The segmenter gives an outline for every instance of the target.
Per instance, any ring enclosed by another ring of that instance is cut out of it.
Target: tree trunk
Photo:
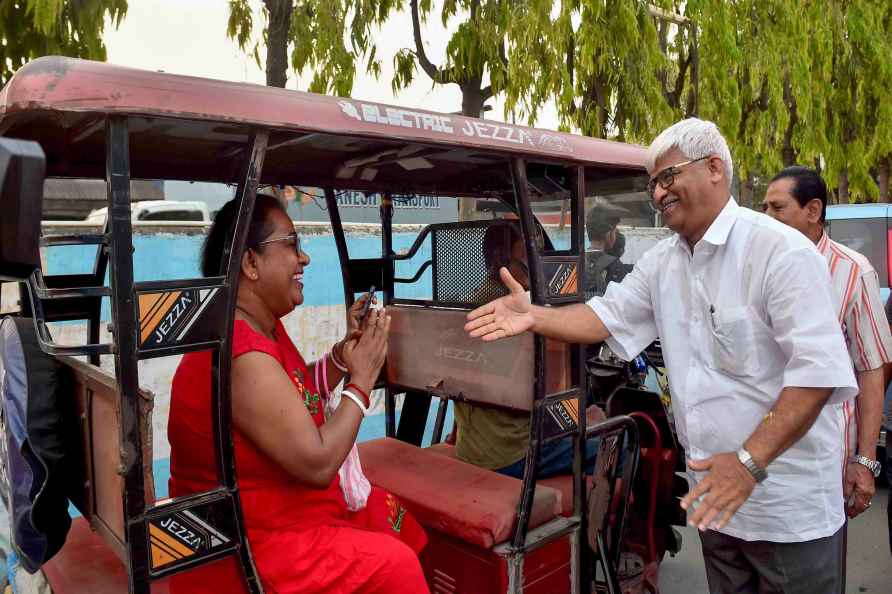
[[[481,81],[473,81],[468,84],[461,85],[462,95],[462,115],[469,117],[482,118],[485,98],[482,92]],[[476,204],[476,200],[472,198],[459,198],[459,221],[470,221],[477,218],[475,208]]]
[[[740,188],[739,192],[741,205],[751,209],[753,208],[754,176],[751,174],[747,176],[746,181],[742,180],[740,182]]]
[[[293,5],[291,0],[263,0],[269,15],[266,73],[266,85],[285,88],[287,80],[288,60],[287,53]]]
[[[843,204],[849,204],[849,183],[847,167],[844,167],[839,175],[838,198],[838,203]]]
[[[890,158],[889,156],[879,159],[878,167],[879,189],[880,194],[879,201],[884,203],[890,201]]]
[[[795,96],[794,96],[789,72],[787,71],[784,76],[783,87],[783,97],[789,113],[789,121],[783,136],[782,159],[784,167],[789,167],[795,164],[797,159],[797,154],[793,144],[793,135],[795,128],[798,123],[798,108]]]

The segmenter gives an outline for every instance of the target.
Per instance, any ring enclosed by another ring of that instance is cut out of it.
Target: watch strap
[[[757,484],[760,483],[767,478],[767,471],[756,464],[751,455],[745,448],[741,447],[737,452],[737,456],[742,465],[747,469]]]
[[[877,460],[873,460],[862,455],[856,455],[851,458],[851,462],[859,464],[866,467],[873,474],[874,478],[879,478],[882,468],[882,464]]]

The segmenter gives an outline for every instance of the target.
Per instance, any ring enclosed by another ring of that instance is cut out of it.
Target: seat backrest
[[[72,373],[72,395],[75,399],[80,419],[85,458],[84,504],[80,511],[126,563],[126,552],[123,508],[124,478],[122,474],[127,450],[121,443],[121,416],[120,395],[115,377],[100,368],[73,358],[61,357],[60,362]],[[143,469],[147,502],[154,502],[154,488],[152,468],[152,422],[153,394],[140,389],[139,395]]]
[[[388,345],[387,374],[389,384],[412,390],[431,391],[454,398],[527,411],[531,410],[534,393],[534,338],[531,332],[491,343],[469,336],[463,329],[466,319],[467,311],[395,305],[387,308],[391,318],[391,332]],[[555,341],[547,341],[546,354],[549,372],[546,381],[546,391],[556,392],[567,388],[570,380],[569,345]]]

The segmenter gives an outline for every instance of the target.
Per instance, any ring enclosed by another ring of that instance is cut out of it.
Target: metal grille
[[[505,228],[503,249],[506,254],[510,252],[510,233],[506,231],[510,223],[495,221],[491,223],[476,223],[466,226],[450,226],[436,229],[433,239],[434,251],[434,291],[436,301],[472,305],[480,305],[507,294],[507,290],[497,277],[489,273],[483,250],[484,238],[489,228],[496,226]]]

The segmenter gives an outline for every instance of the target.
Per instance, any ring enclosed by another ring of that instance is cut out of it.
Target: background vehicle
[[[199,201],[186,201],[148,200],[132,204],[132,221],[184,221],[211,222],[211,217],[206,203]],[[84,221],[94,223],[104,223],[107,217],[107,206],[91,211]]]
[[[882,203],[870,204],[832,205],[827,207],[826,217],[828,234],[832,239],[850,247],[867,257],[877,271],[884,303],[890,297],[890,275],[892,275],[892,204]],[[888,419],[883,425],[878,443],[878,460],[886,460],[886,427],[890,425]],[[887,419],[892,415],[892,389],[886,391],[884,411]],[[887,475],[886,479],[888,483],[892,477]]]

